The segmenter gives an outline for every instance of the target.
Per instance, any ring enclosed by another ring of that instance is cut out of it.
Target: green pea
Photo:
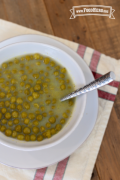
[[[6,119],[10,119],[11,117],[11,115],[8,111],[6,114],[5,112],[5,117]]]
[[[7,66],[7,63],[3,63],[2,66],[3,68],[7,68],[8,64]]]
[[[56,131],[53,127],[50,131],[53,136],[56,132]]]
[[[41,135],[40,134],[37,138],[37,141],[42,141],[43,140],[43,136]]]
[[[30,137],[31,141],[35,141],[36,139],[36,137],[33,133]]]
[[[13,122],[14,124],[18,124],[19,123],[19,119],[14,119]]]
[[[11,103],[15,103],[16,101],[16,97],[11,97]]]
[[[33,81],[32,79],[29,79],[29,82],[30,84],[34,82]]]
[[[41,65],[41,63],[40,62],[36,62],[36,65]]]
[[[60,122],[62,124],[66,123],[65,122],[65,119],[61,119]]]
[[[61,73],[66,73],[66,69],[64,68],[62,68],[61,71]]]
[[[5,135],[7,136],[11,136],[12,134],[12,130],[8,129],[5,130]]]
[[[25,87],[26,89],[30,88],[30,84],[26,84]]]
[[[42,115],[43,117],[47,117],[47,113],[43,113]]]
[[[20,74],[24,74],[24,70],[20,70],[19,72]]]
[[[34,99],[35,99],[39,98],[40,95],[36,92],[33,92],[32,94]]]
[[[1,111],[4,115],[5,114],[7,110],[6,108],[2,108]]]
[[[11,83],[14,84],[18,83],[17,82],[17,80],[15,79],[11,79]]]
[[[52,131],[48,130],[46,132],[46,137],[49,138],[51,137],[51,132]]]
[[[27,75],[24,75],[20,78],[24,81],[28,80],[27,79]]]
[[[24,134],[30,134],[31,131],[29,127],[25,127],[23,130]]]
[[[43,106],[40,108],[42,112],[45,110],[45,107]]]
[[[25,141],[30,141],[30,136],[29,135],[25,135]]]
[[[43,126],[41,126],[40,129],[41,132],[44,132],[45,131],[45,127]]]
[[[70,82],[68,78],[66,81],[68,84]]]
[[[0,107],[4,107],[4,102],[2,100],[0,103]]]
[[[11,109],[15,109],[16,107],[16,105],[12,103],[10,106]]]
[[[15,91],[16,87],[15,86],[11,86],[11,89],[10,87],[11,91]]]
[[[31,120],[27,119],[24,119],[24,124],[29,124],[29,121]]]
[[[43,119],[42,115],[37,115],[36,118],[39,122],[40,121]]]
[[[49,111],[49,115],[53,115],[53,111]]]
[[[22,118],[26,118],[27,117],[27,113],[26,112],[22,112],[21,115]]]
[[[50,100],[46,100],[46,104],[50,105],[49,104],[52,102]]]
[[[46,82],[50,82],[50,79],[48,78],[45,79]]]
[[[62,114],[63,118],[68,118],[68,115],[65,113]]]
[[[17,137],[18,140],[24,140],[24,135],[23,134],[19,134]]]
[[[23,105],[24,108],[28,110],[29,108],[30,110],[30,104],[28,102],[24,102]]]
[[[20,85],[22,87],[26,84],[23,82],[21,82]]]
[[[55,66],[55,62],[51,61],[50,64],[50,66],[53,66],[51,67]]]
[[[10,102],[9,101],[5,101],[5,106],[8,107],[10,106]]]
[[[44,61],[45,64],[49,64],[50,60],[49,58],[45,58]]]
[[[43,82],[41,80],[37,80],[36,83],[37,84],[41,84]]]
[[[32,113],[29,113],[28,118],[29,116],[29,119],[33,120],[35,117],[36,116]],[[37,119],[38,118],[36,118],[36,119]]]
[[[43,74],[45,72],[42,70],[41,69],[40,74]]]
[[[40,59],[40,56],[37,52],[35,55],[34,53],[34,57],[36,60]]]
[[[12,136],[13,138],[17,137],[17,132],[15,131],[12,132]]]
[[[9,120],[11,121],[8,121],[8,125],[11,126],[13,125],[13,121]]]
[[[16,102],[18,103],[16,104],[22,104],[23,102],[22,98],[17,98]]]
[[[38,126],[39,122],[40,121],[35,120],[34,122],[33,120],[33,124],[36,126]]]
[[[55,98],[52,100],[52,104],[55,104],[57,100]]]
[[[55,76],[58,76],[59,74],[58,70],[57,72],[56,70],[54,73]]]
[[[45,76],[48,76],[50,74],[47,72],[45,72]]]
[[[52,127],[51,126],[51,125],[48,121],[46,124],[47,129],[48,128]]]
[[[49,122],[52,124],[56,122],[55,116],[54,118],[53,116],[49,118]]]
[[[28,89],[25,89],[24,92],[26,95],[29,95],[30,93]]]
[[[31,103],[33,100],[33,96],[29,96],[28,99]]]
[[[60,78],[65,78],[65,75],[64,74],[60,74]]]
[[[0,98],[5,98],[5,93],[4,92],[0,92]]]
[[[35,126],[35,127],[32,128],[32,130],[36,135],[39,131],[39,128]]]
[[[22,109],[22,105],[18,104],[20,105],[17,105],[17,109],[20,111],[22,111],[23,107]]]
[[[1,132],[3,132],[7,129],[6,128],[3,124],[0,129]]]
[[[60,124],[57,124],[55,127],[56,131],[60,131],[62,127]]]
[[[13,111],[12,113],[12,117],[15,118],[17,118],[19,114],[17,111]]]
[[[60,66],[56,66],[55,69],[58,70],[60,69]]]
[[[15,128],[16,131],[18,132],[22,132],[22,128],[21,125],[17,125]]]
[[[34,76],[33,77],[36,79],[40,78],[39,77],[39,74],[37,73],[32,75]]]
[[[23,62],[22,64],[21,62],[20,67],[23,68],[24,66]]]
[[[55,109],[55,106],[51,106],[52,109]]]
[[[62,84],[60,87],[61,90],[65,90],[66,88],[65,84]]]
[[[69,111],[67,108],[66,113],[70,113],[70,109]]]
[[[41,88],[39,84],[37,84],[34,86],[34,90],[39,91]]]
[[[13,95],[11,93],[7,93],[6,96],[8,98],[9,98]]]
[[[5,119],[3,119],[1,120],[2,124],[7,124],[7,120]]]
[[[0,113],[0,120],[2,117],[2,113]]]
[[[31,60],[29,59],[31,59],[29,55],[25,56],[26,60],[29,61]]]
[[[46,83],[44,83],[42,84],[44,88],[48,87],[48,84]]]
[[[51,70],[51,69],[48,65],[46,68],[47,70]]]

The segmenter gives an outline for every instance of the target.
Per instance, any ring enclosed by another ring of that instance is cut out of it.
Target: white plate
[[[87,138],[91,132],[95,124],[97,116],[98,108],[98,95],[96,90],[92,91],[87,94],[86,106],[84,114],[77,128],[72,133],[72,134],[63,141],[60,143],[50,148],[34,151],[22,151],[9,148],[1,144],[0,145],[0,162],[7,165],[14,167],[21,168],[36,168],[36,169],[45,167],[51,165],[60,161],[67,157],[75,151]],[[93,76],[89,68],[79,55],[63,44],[53,39],[47,37],[36,35],[21,35],[23,36],[18,36],[4,41],[0,43],[0,48],[13,43],[27,41],[31,41],[45,43],[59,48],[63,50],[68,53],[71,57],[75,59],[76,61],[80,66],[83,71],[87,83],[88,83],[93,80],[94,80]]]

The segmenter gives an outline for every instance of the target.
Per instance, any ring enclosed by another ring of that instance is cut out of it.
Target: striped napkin
[[[83,45],[53,36],[46,34],[33,30],[2,20],[0,20],[0,41],[4,40],[11,37],[23,34],[35,34],[47,36],[57,40],[63,43],[71,48],[79,54],[87,64],[90,68],[95,78],[98,78],[109,71],[114,71],[116,75],[116,80],[108,85],[102,87],[98,90],[99,98],[99,109],[97,121],[95,126],[92,132],[86,141],[69,157],[58,163],[51,166],[36,170],[34,169],[30,170],[24,169],[17,169],[0,164],[0,180],[57,180],[90,180],[91,176],[94,166],[98,153],[103,137],[109,118],[113,104],[118,88],[120,79],[120,75],[119,71],[120,67],[120,61],[110,57],[104,55],[99,52],[88,47],[83,46]]]

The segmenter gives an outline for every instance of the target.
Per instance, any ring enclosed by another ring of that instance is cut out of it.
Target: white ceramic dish
[[[34,168],[36,169],[45,167],[53,164],[58,162],[67,157],[75,151],[87,138],[90,134],[95,124],[97,116],[98,108],[98,95],[96,90],[87,94],[87,97],[85,110],[82,118],[75,131],[72,132],[70,136],[69,136],[64,140],[60,143],[50,148],[42,149],[44,150],[30,151],[22,151],[10,148],[1,144],[0,145],[0,162],[9,166],[20,168]],[[19,36],[11,38],[0,43],[0,48],[13,43],[27,41],[35,41],[37,42],[49,44],[63,50],[69,54],[80,65],[83,71],[86,81],[86,83],[88,83],[93,80],[94,80],[93,76],[89,68],[79,55],[63,44],[53,39],[47,37],[36,35],[21,35],[23,36]]]
[[[53,46],[44,44],[42,43],[28,42],[25,42],[21,43],[16,43],[5,47],[0,49],[0,55],[1,59],[0,63],[6,62],[5,61],[15,57],[19,57],[21,55],[39,53],[52,58],[62,65],[67,69],[69,73],[72,78],[75,85],[75,89],[76,89],[85,85],[85,79],[82,71],[80,67],[75,60],[62,50]],[[85,94],[80,97],[77,98],[75,104],[74,109],[72,115],[69,120],[61,131],[52,137],[48,139],[46,139],[40,142],[37,141],[33,142],[19,141],[19,140],[8,137],[7,137],[2,133],[0,131],[0,143],[15,149],[27,151],[26,150],[32,151],[30,150],[37,150],[41,149],[48,148],[59,143],[71,134],[75,129],[79,123],[83,115],[85,107],[86,101],[86,94]]]

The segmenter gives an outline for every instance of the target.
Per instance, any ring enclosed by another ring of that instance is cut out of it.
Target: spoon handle
[[[111,71],[104,75],[94,81],[93,81],[87,85],[86,85],[83,87],[78,89],[71,93],[66,96],[65,96],[59,100],[64,101],[70,99],[77,96],[88,92],[96,89],[101,87],[102,86],[103,86],[111,82],[115,79],[115,75],[114,72]]]

